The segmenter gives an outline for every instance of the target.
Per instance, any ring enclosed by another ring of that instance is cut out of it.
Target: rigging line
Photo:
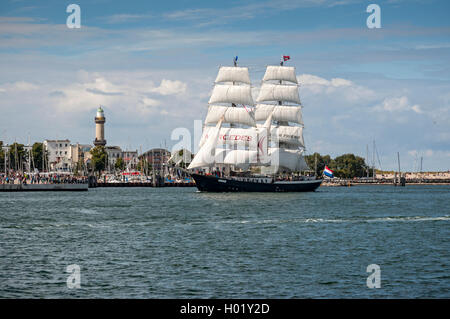
[[[376,149],[376,145],[375,144],[376,157],[377,155],[378,162],[380,166],[380,170],[383,171],[382,169],[382,165],[380,159],[377,148]]]

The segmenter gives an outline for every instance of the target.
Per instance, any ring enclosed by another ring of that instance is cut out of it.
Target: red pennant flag
[[[283,60],[286,61],[290,59],[290,56],[283,56]]]

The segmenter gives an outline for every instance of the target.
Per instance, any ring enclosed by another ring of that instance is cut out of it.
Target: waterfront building
[[[93,146],[89,144],[81,144],[77,143],[71,145],[72,151],[72,161],[73,165],[77,164],[80,160],[84,163],[85,163],[87,159],[91,158],[90,150],[94,147]]]
[[[47,154],[49,168],[53,170],[57,170],[70,171],[72,167],[73,160],[72,159],[72,146],[69,139],[65,139],[63,140],[46,140],[43,142],[44,148]]]
[[[132,151],[126,150],[124,151],[122,151],[122,157],[125,163],[125,165],[126,169],[131,170],[133,170],[137,168],[137,165],[139,161],[138,153],[137,149],[136,151]]]
[[[161,148],[154,148],[144,153],[139,157],[140,159],[145,158],[146,161],[152,166],[155,171],[161,171],[167,164],[171,156],[171,154],[168,150]]]
[[[103,109],[100,106],[97,111],[96,118],[95,116],[96,130],[96,136],[94,141],[94,145],[97,146],[105,146],[106,142],[104,132],[104,125],[106,120]]]
[[[105,150],[107,154],[108,168],[108,170],[110,170],[114,169],[114,166],[116,162],[119,158],[122,158],[122,149],[118,146],[107,146],[106,145]]]

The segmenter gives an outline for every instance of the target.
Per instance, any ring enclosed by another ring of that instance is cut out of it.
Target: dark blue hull
[[[322,180],[288,181],[269,183],[260,183],[252,181],[240,181],[228,178],[220,178],[216,176],[208,176],[197,174],[191,174],[196,183],[196,187],[201,191],[210,192],[304,192],[315,191],[321,184]]]

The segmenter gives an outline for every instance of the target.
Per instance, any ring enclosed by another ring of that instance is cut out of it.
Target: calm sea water
[[[269,194],[200,193],[194,188],[128,188],[92,189],[84,193],[0,193],[0,297],[41,298],[324,298],[332,297],[345,298],[383,298],[450,297],[450,186],[408,186],[404,188],[389,186],[359,186],[355,187],[321,188],[315,193]],[[381,289],[369,289],[366,285],[368,264],[378,264],[381,269]],[[77,263],[81,269],[81,289],[68,289],[66,266]]]

